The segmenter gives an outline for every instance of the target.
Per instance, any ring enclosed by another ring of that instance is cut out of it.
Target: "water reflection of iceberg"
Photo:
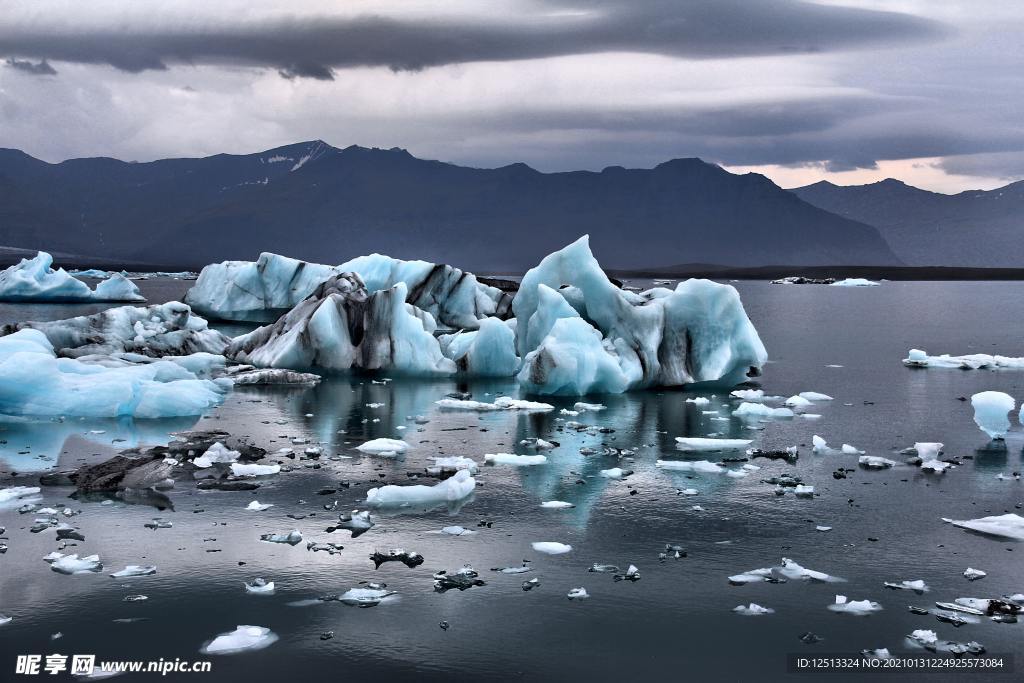
[[[0,461],[12,470],[19,472],[35,472],[48,470],[56,466],[64,452],[74,450],[67,447],[69,441],[80,440],[114,450],[120,450],[142,446],[166,445],[172,438],[171,433],[190,429],[198,420],[197,416],[160,419],[136,420],[129,418],[48,420],[50,421],[12,420],[0,422]]]

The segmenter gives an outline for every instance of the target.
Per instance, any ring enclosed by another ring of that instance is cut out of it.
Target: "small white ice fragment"
[[[989,516],[972,520],[956,520],[942,517],[942,520],[961,528],[988,535],[1019,540],[1024,540],[1024,517],[1010,513],[997,516]]]
[[[268,509],[274,505],[272,504],[262,504],[255,500],[253,500],[246,506],[245,510],[258,511],[264,511]]]
[[[517,466],[529,466],[545,464],[547,461],[547,457],[543,455],[520,455],[505,453],[498,453],[496,454],[484,454],[485,463],[490,465],[501,464]]]
[[[987,572],[969,567],[962,573],[964,577],[971,581],[974,581],[983,578],[987,576]]]
[[[244,583],[246,594],[265,595],[272,595],[275,591],[275,583],[272,581],[268,582],[262,578],[258,578],[253,581]]]
[[[760,615],[773,614],[775,610],[771,608],[767,608],[751,602],[749,605],[740,605],[734,608],[733,611],[739,614],[747,616],[755,616]]]
[[[579,587],[577,588],[573,588],[569,590],[567,596],[569,600],[579,600],[589,598],[589,594],[584,587]]]
[[[684,451],[703,451],[736,450],[744,449],[752,443],[752,440],[742,439],[708,438],[692,437],[675,437],[677,449]]]
[[[157,570],[156,566],[148,565],[149,566],[131,565],[127,565],[124,569],[111,574],[111,577],[117,578],[121,578],[145,576],[155,574]]]
[[[856,616],[865,616],[883,609],[879,603],[868,600],[856,600],[852,601],[843,595],[835,595],[835,603],[827,607],[831,610],[840,613],[850,614]]]
[[[553,500],[554,501],[546,501],[541,503],[541,507],[545,509],[562,509],[573,508],[576,506],[569,502]]]
[[[401,440],[385,438],[377,438],[357,446],[356,449],[362,452],[372,454],[383,454],[385,453],[398,454],[404,453],[412,447],[406,442]]]
[[[246,625],[238,625],[235,631],[221,634],[202,647],[200,652],[204,654],[216,655],[233,654],[245,651],[262,649],[272,644],[278,640],[278,636],[265,627]]]
[[[233,475],[239,477],[249,477],[264,476],[278,474],[281,470],[281,466],[277,464],[266,465],[243,463],[231,463],[231,470]]]
[[[532,542],[532,548],[537,552],[552,555],[558,555],[567,553],[572,550],[572,546],[558,542]]]

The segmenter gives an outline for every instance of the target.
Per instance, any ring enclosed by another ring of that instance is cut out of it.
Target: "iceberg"
[[[829,286],[844,287],[864,287],[879,286],[879,282],[874,281],[863,278],[847,278],[845,279],[829,283]]]
[[[366,496],[366,504],[373,507],[390,507],[406,505],[426,506],[459,501],[469,496],[474,490],[476,482],[467,470],[460,470],[451,477],[433,486],[419,485],[404,486],[390,485],[370,489]]]
[[[496,318],[486,318],[479,321],[479,328],[471,331],[462,331],[449,335],[443,335],[438,338],[442,354],[454,361],[459,372],[473,376],[490,377],[510,377],[516,375],[521,365],[521,359],[516,355],[515,332],[507,323]]]
[[[4,325],[0,330],[0,336],[28,328],[41,331],[60,356],[77,358],[92,355],[137,354],[149,357],[186,356],[197,353],[222,354],[230,342],[230,338],[209,328],[206,320],[193,314],[188,306],[178,302],[169,302],[164,304],[141,307],[124,306],[109,309],[95,314],[48,322],[28,322]]]
[[[273,504],[264,504],[260,503],[256,500],[253,500],[247,505],[245,509],[251,511],[264,511],[275,505]]]
[[[50,563],[51,569],[56,572],[67,575],[94,573],[102,571],[103,566],[97,554],[81,557],[76,554],[65,555],[55,551],[43,559]]]
[[[211,641],[202,646],[200,653],[210,655],[224,655],[266,648],[278,640],[278,636],[268,628],[249,625],[238,625],[234,631],[218,635]]]
[[[589,594],[584,587],[576,587],[578,588],[573,588],[568,591],[567,596],[569,600],[580,600],[589,598]]]
[[[732,385],[745,381],[749,374],[758,374],[768,356],[733,287],[704,280],[688,280],[650,299],[621,290],[608,279],[591,253],[587,235],[561,250],[546,257],[524,276],[512,306],[517,322],[517,352],[524,359],[519,381],[538,393],[571,393],[583,390],[608,393],[653,386],[671,386],[707,382]],[[563,299],[568,307],[553,296]]]
[[[456,363],[444,356],[433,332],[436,326],[431,315],[406,303],[407,288],[404,283],[369,294],[357,276],[347,273],[333,276],[316,287],[312,293],[274,323],[235,338],[224,354],[230,358],[256,366],[308,370],[346,371],[351,369],[386,370],[414,375],[450,375],[456,372]]]
[[[956,520],[942,517],[942,521],[949,523],[957,527],[996,537],[1018,540],[1024,540],[1024,517],[1011,513],[1002,515],[991,516],[970,520]]]
[[[162,360],[139,364],[115,364],[111,367],[78,359],[57,358],[53,347],[42,331],[25,329],[0,338],[0,417],[43,418],[56,416],[105,418],[112,417],[156,418],[198,415],[221,402],[232,384],[228,379],[211,380],[202,379],[185,367],[186,363]]]
[[[675,437],[676,448],[683,451],[709,451],[732,450],[739,450],[747,448],[753,440],[737,439],[713,438],[685,437]]]
[[[63,268],[52,269],[53,259],[49,253],[40,251],[33,259],[22,259],[19,263],[0,272],[0,301],[19,302],[92,302],[145,301],[135,284],[119,273],[115,273],[99,284],[95,290],[66,272]]]
[[[544,509],[567,509],[574,508],[575,504],[564,501],[553,500],[551,501],[546,501],[542,502],[540,507]]]
[[[903,359],[903,364],[909,367],[922,368],[942,368],[972,370],[979,369],[1002,369],[1017,370],[1024,369],[1024,358],[984,354],[972,354],[957,356],[945,354],[938,356],[931,356],[925,351],[918,349],[910,349],[907,358]]]
[[[971,402],[974,409],[974,420],[980,429],[988,435],[990,439],[1003,439],[1010,428],[1010,422],[1007,416],[1015,407],[1015,400],[1007,394],[999,391],[985,391],[974,394],[971,398]]]
[[[806,391],[798,393],[798,396],[812,402],[816,402],[829,401],[833,400],[833,397],[822,393],[810,391]]]

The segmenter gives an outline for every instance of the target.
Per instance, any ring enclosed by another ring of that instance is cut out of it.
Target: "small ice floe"
[[[58,573],[69,575],[91,573],[97,573],[102,571],[103,567],[98,555],[93,555],[82,557],[81,558],[76,554],[65,555],[58,552],[53,552],[42,559],[49,562],[52,570]]]
[[[966,643],[962,643],[951,641],[940,641],[934,631],[930,630],[919,629],[914,631],[905,638],[909,645],[919,647],[932,652],[953,654],[957,656],[965,654],[979,655],[985,652],[987,648],[975,641],[970,641]]]
[[[777,486],[775,489],[775,494],[780,496],[790,492],[794,494],[796,497],[813,498],[814,496],[814,488],[815,487],[801,484],[797,484],[796,486]]]
[[[269,582],[262,578],[257,578],[250,582],[244,582],[245,590],[246,594],[263,595],[272,595],[275,591],[275,583],[272,581]]]
[[[789,408],[784,407],[776,408],[772,408],[761,403],[742,402],[733,412],[733,416],[738,418],[752,420],[785,419],[794,417],[794,412]]]
[[[559,555],[568,553],[572,550],[572,546],[558,542],[533,542],[531,545],[534,551],[550,555]]]
[[[260,540],[264,542],[289,544],[293,546],[299,544],[303,539],[302,535],[299,530],[294,530],[286,534],[276,534],[272,533],[268,534],[264,534],[260,536]]]
[[[810,391],[799,392],[798,396],[812,402],[821,402],[834,400],[833,397],[823,393]]]
[[[416,551],[409,551],[402,548],[395,548],[385,551],[375,550],[370,556],[371,561],[375,564],[375,568],[379,569],[382,564],[394,561],[400,562],[410,568],[416,567],[424,562],[424,557]]]
[[[556,409],[553,405],[545,403],[514,399],[507,397],[500,397],[492,403],[487,403],[470,400],[447,398],[435,401],[435,405],[444,410],[456,410],[485,412],[503,410],[513,410],[547,412]]]
[[[942,521],[947,522],[957,527],[987,535],[1018,540],[1024,540],[1024,517],[1011,513],[1002,515],[985,517],[971,520],[956,520],[942,517]]]
[[[997,391],[985,391],[974,394],[971,398],[971,402],[974,409],[974,420],[980,429],[988,435],[990,439],[1003,439],[1010,428],[1008,413],[1015,408],[1015,400],[1006,393]]]
[[[171,521],[165,520],[159,518],[155,518],[148,522],[144,523],[143,527],[153,530],[171,528],[173,528],[173,524]]]
[[[692,488],[681,489],[677,490],[677,495],[683,495],[690,496],[699,495],[699,490]]]
[[[877,648],[875,649],[865,649],[860,652],[861,656],[870,661],[891,659],[892,655],[888,648]]]
[[[230,467],[233,475],[237,477],[253,477],[273,475],[280,473],[282,467],[277,464],[266,465],[246,463],[232,463]]]
[[[486,585],[486,582],[478,578],[479,573],[470,566],[466,565],[452,572],[448,572],[443,570],[438,572],[433,575],[434,583],[434,590],[441,593],[453,589],[463,591],[473,587]]]
[[[356,449],[364,453],[388,457],[392,457],[407,452],[411,447],[406,441],[387,438],[378,438],[366,442],[356,447]]]
[[[140,565],[128,565],[123,569],[113,573],[109,576],[116,578],[124,578],[146,576],[155,574],[157,570],[157,566],[148,565],[144,566]]]
[[[535,577],[523,582],[521,585],[523,591],[529,591],[536,587],[540,587],[540,582],[539,578]]]
[[[805,568],[796,562],[788,558],[782,558],[782,564],[775,569],[784,576],[791,579],[796,579],[832,583],[846,581],[844,579],[837,577],[818,571]]]
[[[621,468],[615,467],[610,469],[600,470],[598,474],[602,477],[612,479],[620,479],[632,473],[629,471],[625,471]]]
[[[772,614],[776,611],[771,608],[764,607],[755,603],[751,603],[748,605],[740,605],[732,609],[732,611],[745,616],[754,616]]]
[[[691,403],[699,407],[707,405],[711,402],[707,397],[699,396],[697,397],[689,398],[685,399],[685,403]]]
[[[12,621],[13,621],[13,618],[0,614],[0,626],[6,625]]]
[[[444,527],[439,532],[446,535],[457,536],[474,535],[478,532],[472,530],[468,530],[461,526],[455,525]]]
[[[926,583],[922,580],[904,580],[899,582],[884,582],[884,586],[887,588],[897,590],[909,590],[918,594],[922,594],[930,590]]]
[[[963,572],[963,576],[970,581],[975,581],[983,578],[987,576],[987,572],[969,567]]]
[[[264,511],[275,505],[272,504],[264,504],[260,503],[256,500],[252,500],[246,507],[245,510],[256,511]]]
[[[553,500],[554,501],[545,501],[541,503],[541,508],[546,509],[566,509],[575,507],[575,505],[569,502]]]
[[[902,361],[907,367],[926,368],[946,368],[970,370],[981,369],[1010,369],[1015,370],[1024,369],[1024,358],[1008,357],[998,355],[974,354],[955,356],[944,354],[937,356],[929,356],[926,351],[918,349],[910,349],[907,357]]]
[[[575,417],[580,415],[580,411],[574,410],[564,409],[564,408],[559,411],[559,414],[564,415],[571,417]]]
[[[854,446],[844,443],[841,448],[841,452],[844,454],[853,455],[860,455],[865,453],[865,451],[858,449]]]
[[[547,457],[544,455],[519,455],[507,453],[497,453],[495,454],[484,454],[485,464],[492,465],[500,464],[518,466],[526,466],[541,465],[547,463]]]
[[[238,451],[228,449],[222,442],[215,442],[200,456],[193,459],[193,465],[198,468],[208,468],[217,463],[229,464],[236,462],[242,453]]]
[[[581,412],[586,411],[591,411],[593,412],[605,410],[606,406],[602,404],[594,403],[578,402],[573,405],[574,410]]]
[[[639,569],[634,565],[630,564],[625,573],[617,573],[613,574],[613,580],[617,582],[625,580],[633,582],[641,580]]]
[[[812,440],[812,448],[815,453],[827,453],[833,449],[828,448],[827,442],[825,439],[817,435],[813,435]]]
[[[747,401],[752,401],[757,402],[774,398],[777,397],[766,397],[764,391],[759,389],[741,389],[729,392],[731,397]]]
[[[249,625],[238,625],[234,631],[218,635],[211,641],[203,645],[199,652],[209,655],[224,655],[262,649],[271,645],[279,639],[269,628]]]
[[[828,286],[841,287],[869,287],[878,286],[881,284],[878,282],[863,278],[847,278],[845,279],[830,283]]]
[[[533,568],[524,562],[525,563],[521,565],[491,568],[491,571],[507,574],[520,574],[529,572],[533,570]]]
[[[426,468],[427,475],[435,476],[450,475],[460,470],[467,470],[472,474],[476,474],[478,470],[478,463],[474,460],[470,458],[462,456],[447,456],[443,457],[433,457],[434,465]]]
[[[768,582],[782,583],[785,580],[773,576],[773,568],[760,568],[727,577],[731,585],[744,585],[749,583]]]
[[[1002,473],[996,474],[996,479],[1000,481],[1020,481],[1021,477],[1020,473],[1016,472],[1009,476]]]
[[[827,532],[831,531],[833,527],[829,526],[817,525],[815,528],[816,531],[823,532]]]
[[[366,408],[377,409],[382,407],[386,404],[383,403],[378,402],[374,403],[369,403],[365,404]]]
[[[719,463],[711,462],[706,460],[694,461],[679,461],[657,460],[656,467],[668,470],[688,472],[725,474],[732,477],[739,478],[747,476],[749,472],[758,469],[756,466],[746,466],[740,469],[730,469]]]
[[[339,529],[346,529],[350,531],[352,538],[356,538],[370,529],[375,525],[369,511],[360,512],[354,509],[353,511],[341,514],[337,523],[327,529],[327,532],[331,533]]]
[[[568,600],[581,600],[589,598],[589,594],[584,587],[576,587],[578,588],[573,588],[568,591],[567,596]]]
[[[862,455],[858,460],[859,465],[868,469],[884,469],[893,467],[899,464],[895,461],[879,456]]]
[[[330,555],[340,554],[344,550],[344,546],[335,543],[317,542],[309,541],[306,546],[307,551],[318,552],[326,552]]]
[[[474,490],[476,482],[467,470],[460,470],[454,475],[433,486],[419,485],[402,486],[390,485],[367,490],[366,503],[373,507],[389,507],[411,505],[435,505],[448,502],[456,502],[469,496]]]
[[[386,584],[368,583],[363,587],[352,588],[339,596],[329,596],[329,598],[339,601],[346,605],[367,608],[379,605],[398,593],[386,589]]]
[[[617,565],[608,564],[594,563],[588,570],[589,572],[596,573],[606,573],[613,572],[617,573],[621,571]]]
[[[865,616],[883,609],[879,603],[868,600],[849,600],[845,595],[836,595],[834,603],[828,606],[829,610],[839,613],[850,614],[856,616]]]
[[[16,486],[0,488],[0,504],[7,503],[39,494],[41,490],[39,487]]]
[[[784,400],[784,405],[791,408],[798,409],[806,408],[812,404],[810,400],[798,395],[794,395]]]
[[[520,445],[527,449],[536,450],[551,450],[557,447],[557,443],[538,438],[531,438],[527,439],[520,440]]]
[[[676,448],[682,451],[708,451],[741,450],[747,448],[753,440],[741,439],[711,438],[689,437],[675,437]]]

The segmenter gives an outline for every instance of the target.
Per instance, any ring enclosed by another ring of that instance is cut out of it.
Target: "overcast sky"
[[[15,147],[48,161],[102,155],[131,160],[250,152],[317,137],[337,146],[405,147],[417,156],[485,167],[523,161],[543,171],[612,166],[649,167],[672,157],[698,156],[734,169],[763,172],[787,188],[826,178],[843,184],[868,182],[890,176],[940,192],[995,187],[1024,176],[1024,1],[987,0],[434,0],[271,1],[267,0],[5,0],[0,11],[0,146]]]

